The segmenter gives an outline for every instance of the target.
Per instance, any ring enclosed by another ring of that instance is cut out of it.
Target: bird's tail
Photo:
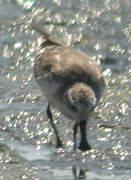
[[[50,34],[43,30],[40,30],[42,29],[38,26],[34,24],[30,24],[33,29],[34,29],[44,36],[45,40],[45,42],[41,44],[41,47],[44,47],[48,45],[62,45],[57,41],[56,40],[56,39],[50,35]]]

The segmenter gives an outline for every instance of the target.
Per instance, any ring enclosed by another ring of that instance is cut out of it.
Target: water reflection
[[[75,167],[74,165],[72,168],[72,173],[74,177],[74,179],[85,179],[86,175],[86,171],[83,169],[77,169],[76,165]]]

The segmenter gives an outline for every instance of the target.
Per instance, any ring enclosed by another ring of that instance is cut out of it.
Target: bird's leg
[[[81,137],[79,149],[83,151],[86,151],[92,149],[87,140],[86,135],[86,120],[82,120],[79,124],[80,128]]]
[[[47,114],[50,120],[50,122],[55,133],[56,137],[56,146],[57,148],[62,147],[62,144],[60,139],[56,128],[53,120],[52,113],[50,107],[50,105],[48,105],[47,110]]]
[[[74,132],[73,136],[74,140],[74,152],[76,149],[76,136],[78,127],[78,123],[75,123],[74,128]]]

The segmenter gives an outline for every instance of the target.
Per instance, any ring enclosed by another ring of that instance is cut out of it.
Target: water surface
[[[50,179],[52,178],[58,180],[64,179],[69,180],[75,179],[106,180],[124,180],[131,179],[131,120],[130,107],[131,103],[130,94],[131,87],[130,83],[131,39],[131,27],[130,21],[131,17],[130,8],[131,2],[127,0],[102,1],[80,0],[56,0],[52,1],[32,0],[1,0],[0,5],[0,56],[0,111],[1,115],[0,122],[0,170],[1,179]],[[55,148],[55,137],[46,115],[46,111],[47,103],[36,84],[32,75],[34,59],[39,52],[39,44],[42,38],[39,34],[30,28],[29,23],[31,22],[35,23],[44,28],[58,39],[64,45],[75,47],[85,52],[101,65],[107,86],[104,96],[89,121],[87,129],[89,141],[93,148],[90,152],[82,153],[80,151],[73,153],[73,143],[72,132],[73,122],[70,121],[55,109],[52,109],[55,121],[63,142],[66,148],[57,150]]]

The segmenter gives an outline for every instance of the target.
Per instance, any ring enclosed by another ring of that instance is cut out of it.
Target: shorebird
[[[62,143],[61,141],[54,122],[51,111],[51,106],[55,107],[67,117],[75,122],[74,125],[74,131],[73,135],[74,139],[74,150],[76,150],[76,136],[78,128],[79,126],[80,130],[80,142],[79,149],[83,151],[91,150],[91,147],[87,140],[86,127],[87,122],[90,114],[94,109],[98,103],[102,95],[105,88],[105,83],[103,78],[102,73],[98,65],[94,61],[84,53],[80,51],[70,47],[66,47],[59,42],[49,34],[41,29],[35,25],[31,25],[32,27],[43,35],[45,40],[41,45],[43,52],[38,55],[35,59],[34,70],[34,77],[42,92],[45,96],[48,102],[47,114],[50,120],[53,129],[56,136],[56,143],[57,147],[61,147]]]

